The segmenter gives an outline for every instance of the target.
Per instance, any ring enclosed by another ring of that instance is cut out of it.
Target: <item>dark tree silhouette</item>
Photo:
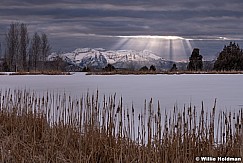
[[[149,70],[152,71],[156,71],[156,67],[153,65],[151,65]]]
[[[0,59],[2,56],[2,45],[0,41]]]
[[[20,69],[26,71],[27,69],[27,59],[28,53],[29,39],[27,27],[27,25],[22,23],[20,26],[20,38],[19,42],[20,40],[19,47],[20,45],[19,49],[20,51],[19,53],[20,57],[19,55],[20,61]]]
[[[34,69],[36,71],[38,67],[37,68],[37,64],[41,57],[41,38],[37,32],[36,32],[33,37],[31,41],[30,56],[30,62]]]
[[[89,72],[90,70],[90,68],[88,67],[84,67],[82,70],[82,72]]]
[[[149,70],[147,66],[144,66],[140,68],[139,71],[148,71]]]
[[[103,69],[106,71],[114,71],[115,69],[115,67],[113,65],[109,64]]]
[[[17,64],[20,64],[18,63],[19,51],[19,42],[20,24],[18,23],[14,23],[10,25],[10,27],[7,32],[5,38],[6,46],[5,55],[6,61],[10,71],[17,71],[18,69]]]
[[[175,62],[170,70],[170,71],[174,72],[172,71],[177,71],[178,70],[176,65]]]
[[[47,35],[44,33],[42,33],[41,38],[41,48],[40,46],[41,50],[41,53],[40,60],[42,63],[42,71],[44,68],[44,63],[45,63],[48,56],[49,55],[50,55],[51,46],[50,46]]]
[[[221,71],[241,70],[243,70],[243,53],[238,44],[237,44],[230,42],[231,43],[227,46],[225,45],[223,49],[220,53],[217,59],[214,64],[214,70]]]
[[[6,60],[6,58],[4,58],[2,65],[2,71],[6,72],[10,71],[9,66]]]
[[[5,49],[4,62],[5,66],[4,70],[13,71],[29,71],[33,69],[35,70],[40,69],[38,66],[40,61],[42,64],[42,69],[44,69],[44,62],[46,62],[46,58],[50,53],[51,46],[50,45],[46,34],[44,32],[40,37],[38,33],[35,33],[33,36],[30,43],[28,28],[27,30],[27,25],[23,23],[12,23],[9,28],[5,36],[5,45],[6,45]]]
[[[65,63],[60,56],[57,56],[54,62],[54,66],[57,71],[63,71],[63,70]]]
[[[202,70],[203,66],[202,57],[203,59],[202,55],[199,54],[199,50],[198,48],[194,48],[190,58],[189,59],[190,62],[189,63],[187,67],[187,70],[191,71],[195,71]]]

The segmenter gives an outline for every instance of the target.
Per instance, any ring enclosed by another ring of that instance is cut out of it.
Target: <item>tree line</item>
[[[225,45],[223,49],[219,54],[217,58],[214,62],[208,61],[203,61],[203,57],[200,53],[200,49],[198,48],[194,48],[190,57],[189,56],[189,61],[186,67],[187,72],[188,71],[200,71],[204,70],[209,71],[243,71],[243,50],[241,49],[240,49],[239,45],[234,42],[230,42],[229,45]],[[149,69],[148,68],[147,66],[144,66],[139,69],[141,71],[146,71],[151,70],[155,71],[156,67],[152,64],[153,67]],[[180,71],[177,67],[176,63],[173,63],[173,64],[169,71],[173,72]]]
[[[51,51],[51,46],[49,42],[48,37],[44,32],[40,33],[35,32],[31,38],[28,30],[27,25],[23,23],[11,23],[5,35],[4,46],[5,44],[4,56],[2,64],[2,71],[11,71],[15,72],[20,71],[32,71],[55,70],[59,70],[63,71],[65,66],[64,62],[60,57],[53,61],[47,61],[47,58]],[[229,45],[225,45],[223,49],[219,54],[216,60],[213,64],[213,68],[209,70],[224,71],[243,71],[243,52],[240,48],[238,44],[231,42],[230,41]],[[203,70],[204,63],[203,60],[203,56],[199,52],[199,48],[194,48],[190,57],[189,58],[189,62],[187,66],[187,71],[199,71]],[[175,63],[169,71],[179,71]],[[109,71],[115,69],[109,65],[103,69]],[[148,67],[145,66],[140,69],[140,71],[149,71]],[[156,68],[153,64],[149,69],[156,72]],[[2,44],[0,44],[0,51],[2,51]]]
[[[236,71],[243,70],[243,53],[242,49],[240,49],[239,45],[234,42],[235,43],[230,42],[229,45],[225,45],[223,49],[220,53],[217,59],[214,64],[214,69],[220,71],[232,71],[232,70]]]
[[[213,65],[213,69],[211,70],[220,71],[242,71],[243,69],[243,50],[241,49],[240,49],[239,45],[234,42],[230,42],[229,45],[225,45],[223,49],[219,54],[216,60]],[[199,54],[199,50],[198,48],[194,48],[190,57],[189,58],[189,62],[187,66],[187,70],[192,71],[199,71],[203,70],[203,60],[202,62],[203,56]],[[173,64],[174,70],[176,65],[174,65]]]
[[[3,63],[3,71],[31,71],[44,70],[47,56],[50,54],[51,48],[47,35],[44,33],[38,34],[40,33],[35,32],[31,38],[26,24],[22,23],[12,23],[9,28],[5,36],[5,49]]]

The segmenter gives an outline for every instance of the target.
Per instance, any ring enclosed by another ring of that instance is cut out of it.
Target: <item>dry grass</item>
[[[158,102],[158,107],[154,108],[152,99],[148,102],[145,101],[144,108],[139,115],[135,115],[134,108],[129,109],[125,109],[122,104],[122,98],[118,100],[113,96],[100,98],[98,94],[92,95],[87,94],[79,99],[73,99],[69,96],[65,94],[48,93],[41,95],[28,91],[8,90],[0,93],[0,162],[113,162],[195,162],[195,156],[222,156],[243,157],[242,148],[242,136],[243,114],[242,110],[236,113],[226,112],[220,112],[216,116],[215,105],[210,113],[206,113],[202,104],[201,110],[191,107],[185,108],[178,112],[176,108],[169,111],[161,110]]]
[[[140,71],[133,70],[135,71],[124,70],[118,71],[120,70],[116,71],[103,71],[91,72],[87,72],[86,75],[141,75],[162,74],[174,75],[175,74],[179,75],[182,74],[243,74],[243,71],[185,71],[181,70],[179,71]]]
[[[33,71],[29,72],[17,72],[11,73],[8,75],[71,75],[71,73],[69,72],[53,71]]]
[[[121,75],[138,75],[153,74],[159,74],[162,72],[150,71],[143,71],[133,70],[135,71],[127,70],[118,70],[116,71],[99,71],[91,72],[87,72],[86,75],[118,75],[116,74]]]
[[[184,71],[180,70],[182,71],[165,71],[162,73],[167,74],[243,74],[243,71],[217,71],[213,70],[209,71]]]

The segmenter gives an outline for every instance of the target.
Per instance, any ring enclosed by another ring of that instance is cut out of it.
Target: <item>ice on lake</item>
[[[144,106],[144,100],[149,100],[153,97],[154,105],[156,105],[158,100],[160,101],[160,107],[163,109],[171,109],[175,106],[179,108],[190,105],[190,103],[194,106],[201,108],[202,100],[204,103],[205,109],[211,109],[214,104],[214,100],[217,99],[217,110],[230,110],[235,109],[237,110],[243,107],[243,75],[239,74],[200,74],[168,75],[112,75],[108,76],[100,75],[95,76],[91,75],[85,75],[85,73],[75,73],[72,75],[60,75],[55,76],[41,75],[24,75],[20,76],[14,75],[4,75],[0,76],[0,90],[15,89],[23,89],[32,90],[38,93],[42,93],[47,91],[54,92],[65,92],[76,98],[89,92],[90,94],[94,93],[98,90],[102,98],[103,94],[107,96],[116,94],[117,97],[123,97],[124,108],[125,107],[130,109],[133,103],[135,110],[141,110]]]

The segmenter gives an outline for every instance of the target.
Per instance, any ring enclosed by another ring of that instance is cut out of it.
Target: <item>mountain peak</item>
[[[52,57],[58,56],[69,63],[69,64],[73,64],[82,68],[85,67],[90,67],[103,68],[108,64],[113,64],[115,67],[120,68],[128,68],[126,67],[132,64],[137,66],[137,67],[146,65],[150,65],[155,64],[153,65],[161,64],[166,61],[152,52],[148,50],[139,51],[133,50],[108,50],[101,48],[79,48],[69,53],[58,54],[54,53],[48,58],[54,58]]]

